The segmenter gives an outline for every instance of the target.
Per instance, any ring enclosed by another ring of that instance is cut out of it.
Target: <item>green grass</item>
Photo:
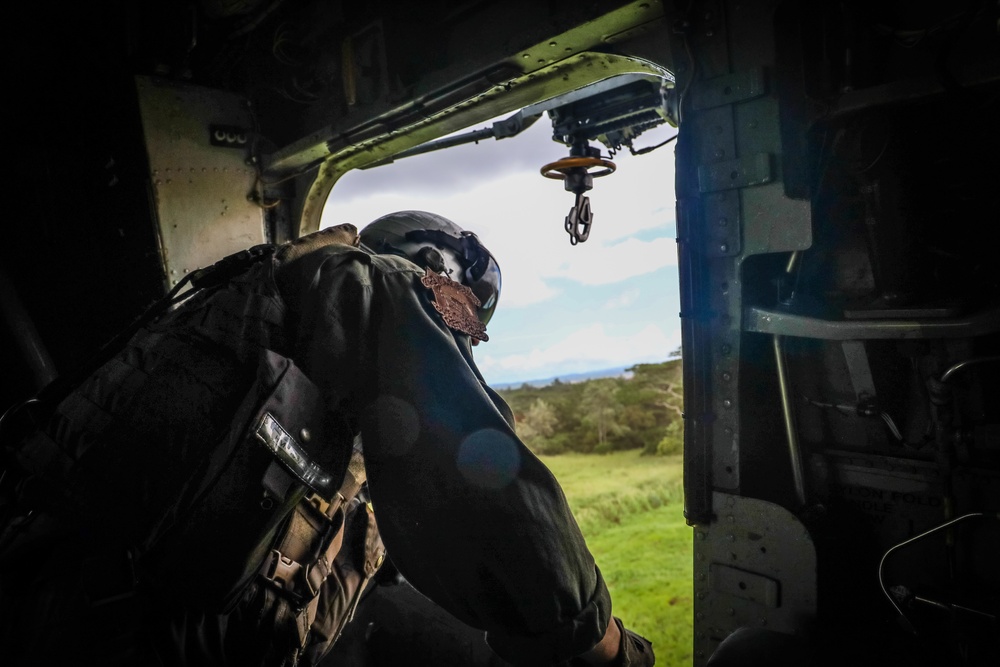
[[[691,665],[692,629],[692,534],[682,515],[681,457],[643,456],[636,450],[602,455],[570,454],[540,457],[560,481],[589,546],[606,580],[613,599],[613,611],[628,627],[653,642],[658,664],[669,667]]]

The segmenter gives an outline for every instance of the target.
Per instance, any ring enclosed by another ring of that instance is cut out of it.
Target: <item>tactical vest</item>
[[[126,346],[60,403],[46,425],[28,438],[17,451],[18,464],[32,477],[24,503],[97,527],[126,544],[135,567],[136,585],[191,607],[225,615],[246,599],[248,586],[267,586],[274,609],[259,616],[294,628],[293,655],[321,656],[338,637],[365,585],[384,560],[384,552],[371,508],[356,497],[365,480],[362,454],[345,419],[327,410],[320,391],[291,361],[285,334],[285,308],[273,278],[275,262],[268,257],[224,285],[200,293],[133,336]],[[259,629],[288,635],[288,627]]]

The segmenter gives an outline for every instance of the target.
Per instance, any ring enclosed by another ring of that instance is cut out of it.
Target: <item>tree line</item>
[[[518,388],[498,391],[514,412],[517,434],[533,452],[540,454],[557,454],[567,452],[600,453],[631,449],[642,449],[644,453],[664,455],[681,453],[683,440],[681,359],[671,359],[661,363],[635,365],[627,369],[629,376],[623,377],[593,379],[581,382],[567,383],[556,380],[550,385],[537,387],[525,384]]]

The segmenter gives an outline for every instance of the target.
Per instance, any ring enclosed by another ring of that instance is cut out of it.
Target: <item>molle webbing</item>
[[[249,273],[248,269],[258,264],[272,267],[276,246],[269,244],[263,244],[230,255],[210,266],[195,270],[175,285],[166,296],[152,304],[132,323],[99,349],[93,357],[72,371],[58,376],[38,393],[31,402],[36,404],[34,410],[40,422],[46,406],[50,409],[61,401],[87,377],[95,372],[125,345],[141,329],[160,317],[172,307],[194,294],[204,295],[205,291],[214,289],[232,280],[241,274]],[[189,284],[193,290],[184,295],[183,290]],[[273,288],[273,278],[267,282]]]
[[[317,494],[313,494],[295,507],[280,541],[267,557],[261,570],[263,578],[298,606],[304,606],[314,598],[331,570],[332,563],[341,547],[344,534],[344,517],[348,504],[352,502],[366,480],[363,458],[360,448],[355,447],[344,480],[337,495],[328,502]]]
[[[205,447],[225,436],[239,401],[253,381],[262,350],[284,351],[287,347],[284,331],[285,308],[273,279],[273,258],[261,258],[245,272],[225,283],[205,289],[139,331],[107,361],[68,393],[49,415],[46,427],[27,437],[16,450],[17,460],[27,473],[47,479],[54,489],[61,488],[59,505],[70,501],[86,516],[101,517],[111,505],[137,525],[156,525],[160,520],[158,504],[150,496],[161,496],[171,482],[185,488],[184,472],[203,456]],[[109,472],[130,466],[141,473],[137,477],[108,476]],[[143,471],[158,471],[152,483],[142,483]],[[133,498],[133,503],[121,503],[121,497]]]
[[[255,359],[263,349],[270,349],[287,355],[286,335],[284,331],[286,310],[273,279],[274,260],[266,258],[223,286],[198,294],[180,308],[160,319],[146,335],[153,336],[157,330],[174,329],[181,325],[198,335],[231,349],[241,361]]]

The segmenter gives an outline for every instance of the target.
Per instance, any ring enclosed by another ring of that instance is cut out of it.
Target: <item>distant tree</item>
[[[618,422],[617,418],[621,410],[621,404],[616,400],[617,381],[613,379],[607,379],[591,380],[586,382],[580,406],[583,411],[581,420],[595,429],[597,437],[596,451],[603,453],[611,450],[609,437],[613,435],[619,435],[626,431],[626,427]]]
[[[636,431],[643,431],[655,427],[657,422],[656,416],[653,411],[648,408],[648,405],[634,404],[624,404],[621,412],[620,421],[631,430]]]
[[[536,398],[525,412],[515,413],[517,433],[521,440],[533,451],[537,453],[550,454],[560,453],[566,449],[566,443],[565,438],[554,438],[554,436],[562,435],[558,418],[555,410],[551,404],[540,398]]]
[[[683,421],[679,419],[670,423],[667,428],[664,436],[656,446],[656,453],[660,455],[680,454],[683,450]]]
[[[549,403],[539,397],[534,402],[526,415],[526,420],[532,427],[537,434],[545,438],[550,438],[554,433],[558,425],[558,419],[555,411]]]

